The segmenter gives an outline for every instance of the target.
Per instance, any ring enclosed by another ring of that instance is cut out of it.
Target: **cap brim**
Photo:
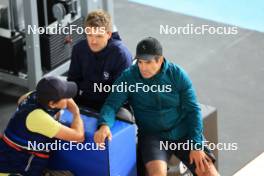
[[[144,54],[140,55],[138,55],[134,58],[136,59],[149,60],[154,59],[156,55]]]
[[[65,82],[66,90],[64,94],[64,97],[62,98],[74,98],[77,94],[78,89],[76,83],[74,82],[66,82],[68,81]]]

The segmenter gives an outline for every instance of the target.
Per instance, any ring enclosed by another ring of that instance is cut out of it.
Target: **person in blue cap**
[[[127,85],[125,91],[114,90],[107,99],[100,112],[100,118],[98,122],[98,129],[94,136],[95,143],[103,143],[106,139],[111,140],[112,137],[110,129],[113,125],[115,121],[115,115],[119,109],[123,102],[127,101],[132,107],[138,129],[138,151],[139,159],[142,159],[144,165],[148,176],[167,176],[167,164],[171,155],[174,154],[189,168],[194,175],[203,176],[214,176],[218,174],[214,165],[215,158],[213,154],[203,143],[204,142],[202,120],[201,112],[192,83],[186,72],[179,66],[170,62],[168,59],[164,58],[162,51],[162,47],[159,41],[152,37],[147,37],[138,43],[136,50],[136,58],[137,63],[122,73],[113,85]],[[177,146],[176,148],[171,146]]]
[[[10,120],[0,140],[0,173],[14,173],[23,175],[36,176],[40,176],[47,165],[50,152],[48,148],[44,148],[32,147],[32,143],[35,146],[44,146],[49,143],[52,143],[54,139],[60,139],[68,141],[80,142],[84,142],[84,131],[83,122],[80,116],[79,108],[73,100],[72,98],[77,94],[77,85],[73,82],[64,81],[56,77],[50,76],[41,79],[38,83],[35,91],[29,93],[21,97],[18,102],[18,107]],[[57,121],[56,118],[58,118],[60,110],[67,108],[72,113],[73,119],[72,123],[70,127],[65,126]]]

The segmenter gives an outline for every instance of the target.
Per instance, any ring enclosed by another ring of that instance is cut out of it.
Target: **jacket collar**
[[[144,78],[141,76],[139,68],[137,64],[135,66],[136,68],[135,69],[137,78],[142,79],[148,81],[150,81],[160,79],[164,76],[168,68],[169,62],[164,56],[164,60],[162,65],[161,68],[160,72],[153,76],[154,77],[148,78]]]

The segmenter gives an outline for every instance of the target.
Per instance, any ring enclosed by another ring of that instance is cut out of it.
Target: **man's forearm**
[[[110,127],[112,127],[115,121],[115,119],[116,113],[114,108],[108,105],[104,105],[101,110],[100,113],[100,117],[98,121],[98,126],[102,125],[106,125]]]
[[[71,128],[73,129],[80,134],[84,134],[84,129],[83,122],[80,116],[80,113],[77,113],[73,114],[73,122],[72,120]]]

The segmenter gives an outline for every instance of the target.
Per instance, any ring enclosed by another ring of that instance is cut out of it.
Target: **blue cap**
[[[53,76],[49,76],[41,79],[38,83],[36,89],[36,96],[42,99],[46,99],[48,101],[57,101],[64,98],[73,98],[76,96],[78,88],[77,87],[76,83],[72,82],[65,81]]]

